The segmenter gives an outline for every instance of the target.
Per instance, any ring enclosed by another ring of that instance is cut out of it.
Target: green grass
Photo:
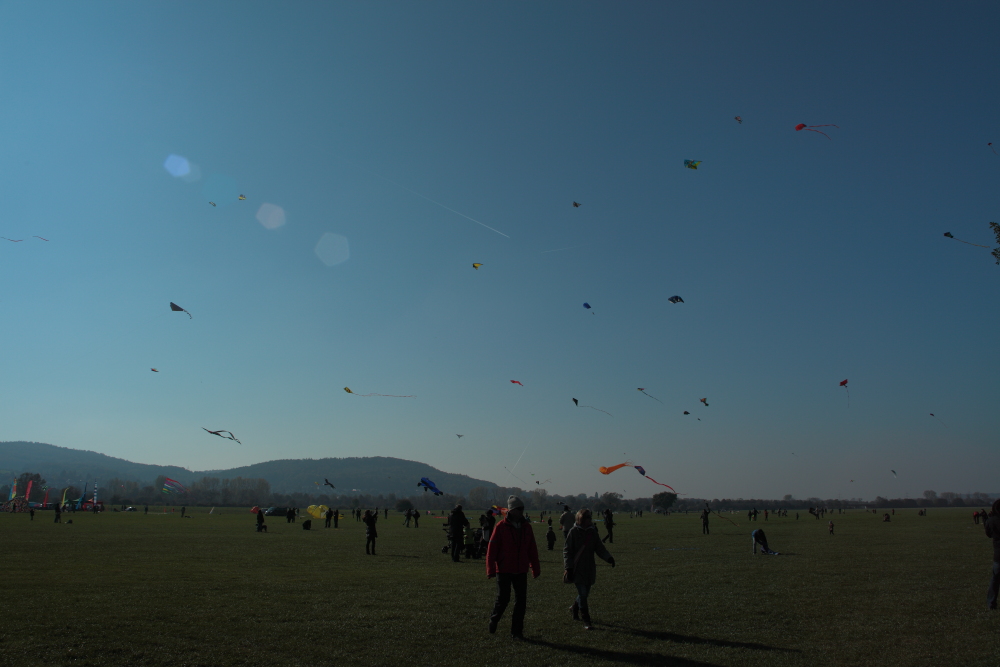
[[[365,556],[363,524],[345,518],[337,531],[320,528],[307,532],[276,517],[268,518],[269,534],[256,534],[252,513],[228,509],[220,516],[198,507],[193,519],[157,514],[64,515],[73,525],[54,525],[51,512],[38,512],[33,523],[24,515],[0,515],[2,623],[0,627],[0,665],[267,665],[588,665],[592,664],[777,666],[786,665],[996,665],[1000,660],[997,613],[985,612],[985,595],[992,559],[991,544],[966,510],[932,510],[926,518],[906,509],[886,524],[873,514],[832,515],[837,536],[828,536],[826,522],[808,516],[748,524],[744,516],[734,515],[738,528],[713,517],[711,536],[703,536],[696,514],[620,519],[612,551],[619,566],[613,570],[601,561],[590,607],[598,629],[588,632],[568,617],[574,588],[561,583],[561,550],[545,551],[542,525],[534,526],[541,549],[542,577],[530,581],[524,644],[509,638],[509,612],[495,636],[485,630],[495,588],[481,561],[456,564],[439,551],[445,540],[440,521],[424,517],[420,529],[404,528],[398,515],[379,521],[378,557]],[[749,531],[763,527],[779,557],[751,556]]]

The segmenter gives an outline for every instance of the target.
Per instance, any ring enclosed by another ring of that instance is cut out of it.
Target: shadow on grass
[[[788,649],[751,642],[739,642],[682,635],[670,632],[644,630],[611,624],[600,623],[596,625],[650,639],[690,644],[705,644],[725,648],[732,648],[771,651],[779,651],[793,653],[802,653],[797,649]]]
[[[596,657],[613,662],[636,665],[645,665],[661,667],[719,667],[711,663],[691,660],[653,653],[632,653],[599,649],[586,646],[580,646],[550,642],[545,640],[525,638],[525,643],[578,654],[589,657]]]
[[[416,555],[394,554],[388,554],[382,557],[399,558],[409,558],[418,559],[421,557]]]

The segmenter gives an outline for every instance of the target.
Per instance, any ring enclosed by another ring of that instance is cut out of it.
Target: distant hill
[[[224,470],[192,471],[179,467],[136,463],[94,452],[31,442],[0,442],[0,482],[23,472],[36,472],[54,484],[75,483],[79,480],[106,480],[113,477],[150,484],[161,474],[186,484],[205,477],[230,478],[264,478],[270,483],[272,491],[280,493],[307,492],[322,492],[323,479],[328,477],[340,493],[349,493],[354,489],[365,493],[406,496],[418,493],[417,483],[421,477],[430,477],[444,492],[464,496],[474,487],[499,488],[495,483],[458,474],[447,473],[423,463],[388,457],[366,457],[277,460]]]

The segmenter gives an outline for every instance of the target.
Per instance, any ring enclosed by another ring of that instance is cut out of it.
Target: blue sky
[[[551,479],[550,492],[648,495],[661,489],[627,469],[604,478],[595,468],[629,459],[682,493],[703,497],[866,497],[996,489],[986,462],[996,449],[1000,272],[989,252],[942,237],[991,244],[1000,160],[985,144],[1000,142],[996,3],[851,4],[831,7],[784,3],[251,3],[9,4],[0,7],[0,107],[4,204],[1,240],[0,439],[36,441],[191,469],[225,468],[278,458],[385,455],[406,458],[508,485]],[[162,166],[170,154],[189,160],[191,173],[175,178]],[[797,123],[839,125],[823,135],[793,131]],[[208,435],[201,427],[235,432],[242,445]],[[350,397],[344,385],[359,393],[413,395],[417,398]],[[703,160],[697,172],[682,168],[684,159]],[[194,316],[169,311],[173,300]]]

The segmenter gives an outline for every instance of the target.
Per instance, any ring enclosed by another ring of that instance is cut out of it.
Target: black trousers
[[[458,562],[460,561],[460,556],[464,545],[462,539],[457,540],[453,539],[451,541],[451,556],[453,561]]]
[[[502,617],[510,601],[511,588],[513,587],[515,598],[514,608],[512,613],[511,634],[520,637],[523,633],[523,626],[526,607],[527,573],[519,574],[506,574],[500,573],[496,575],[497,583],[497,592],[494,607],[490,616],[491,623],[497,624]]]
[[[606,529],[607,533],[606,537],[601,541],[603,542],[609,542],[613,544],[613,528],[609,527]]]
[[[375,542],[376,538],[370,536],[366,538],[366,554],[369,554],[369,544],[370,546],[370,554],[373,555],[375,554]]]
[[[326,518],[325,521],[325,526],[326,528],[330,528],[332,519],[332,517],[330,518]]]
[[[703,534],[709,534],[709,526],[708,522],[703,522]]]

